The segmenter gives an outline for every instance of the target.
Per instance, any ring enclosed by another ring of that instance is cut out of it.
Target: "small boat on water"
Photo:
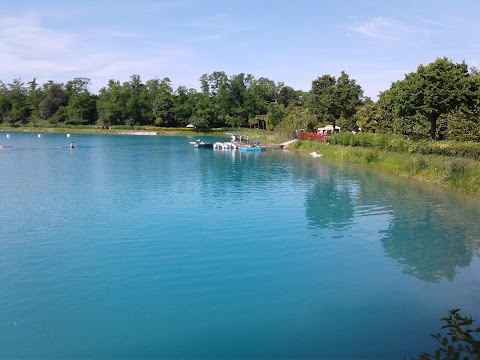
[[[225,133],[225,134],[230,136],[230,143],[235,147],[233,148],[238,148],[243,145],[247,145],[249,144],[249,140],[248,136],[244,135],[237,134],[231,133]]]
[[[3,149],[12,148],[12,146],[0,146],[0,149]]]
[[[193,144],[195,148],[213,148],[213,143],[210,143],[204,142],[199,139],[194,142],[190,142],[190,144]]]
[[[243,152],[261,152],[265,146],[261,146],[259,142],[255,141],[253,144],[249,144],[248,136],[243,136],[243,135],[227,133],[230,137],[230,142],[223,142],[207,143],[198,138],[196,141],[191,141],[190,144],[197,148],[212,148],[216,150],[236,150],[238,149]]]
[[[213,144],[213,148],[219,150],[235,150],[236,148],[236,147],[233,143],[229,142],[217,142]]]

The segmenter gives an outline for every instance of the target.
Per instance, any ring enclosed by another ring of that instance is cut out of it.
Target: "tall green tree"
[[[229,87],[231,103],[230,102],[231,107],[229,113],[229,115],[235,118],[236,123],[245,126],[248,124],[248,115],[244,106],[244,103],[247,96],[247,87],[245,73],[241,73],[236,75],[231,76],[229,80]]]
[[[29,113],[26,101],[27,95],[27,90],[24,83],[21,79],[14,79],[11,84],[10,82],[5,90],[6,99],[3,106],[5,108],[5,112],[4,121],[12,125],[25,125],[29,116]]]
[[[468,67],[464,62],[460,63],[454,63],[450,60],[446,58],[439,58],[434,62],[426,66],[420,65],[415,72],[407,74],[404,79],[392,85],[387,94],[394,103],[395,111],[397,116],[404,119],[406,127],[412,126],[418,129],[427,128],[429,139],[436,140],[438,135],[437,130],[441,116],[456,110],[461,105],[471,102],[472,91],[470,87]]]
[[[209,78],[207,74],[206,73],[202,75],[199,80],[200,80],[201,84],[201,89],[202,93],[208,96],[209,94],[210,96],[210,91]]]
[[[154,117],[151,104],[149,100],[148,92],[139,75],[135,74],[130,77],[130,81],[123,84],[122,88],[126,101],[125,107],[126,113],[126,125],[132,127],[135,125],[152,125],[154,122]]]
[[[361,87],[343,71],[338,79],[330,75],[323,75],[312,82],[312,87],[310,91],[308,102],[308,107],[311,113],[316,116],[318,122],[324,125],[331,124],[335,127],[338,121],[342,121],[342,125],[347,127],[347,130],[353,130],[355,124],[353,117],[358,108],[362,104],[363,98],[363,91]]]
[[[377,128],[378,132],[386,134],[391,134],[395,133],[394,130],[394,121],[396,116],[393,102],[386,92],[380,92],[379,98],[376,103],[377,111]]]
[[[211,127],[215,120],[215,111],[213,105],[212,107],[212,102],[211,98],[207,95],[203,93],[199,93],[198,96],[195,107],[194,116],[189,121],[198,128],[203,128],[203,129]]]
[[[298,107],[292,103],[286,108],[283,103],[276,102],[272,102],[268,104],[268,111],[266,117],[266,123],[264,129],[271,130],[275,129],[279,124],[281,124],[284,118],[285,114],[289,112],[291,108]],[[302,108],[299,105],[298,108]]]
[[[94,124],[97,120],[96,97],[89,92],[90,79],[86,78],[74,78],[74,80],[68,81],[65,87],[68,100],[66,111],[66,118],[64,122],[77,125],[86,124]]]
[[[119,81],[109,80],[108,85],[100,89],[97,101],[97,108],[98,114],[97,125],[104,127],[108,127],[114,125],[125,124],[126,109],[125,108],[125,99],[122,88]]]
[[[312,132],[317,124],[317,120],[315,116],[309,112],[309,109],[297,106],[291,106],[285,110],[285,114],[279,126],[283,131],[288,132],[299,129],[305,129]],[[278,106],[283,106],[282,104]]]
[[[190,123],[190,119],[194,113],[198,95],[197,91],[194,89],[188,89],[183,86],[179,86],[175,92],[174,97],[173,105],[171,111],[175,123],[182,126],[186,126]]]
[[[369,132],[376,132],[378,124],[379,114],[377,104],[369,98],[367,98],[362,106],[358,110],[355,114],[354,118],[356,125],[362,129],[362,131]]]
[[[175,125],[173,115],[171,111],[174,103],[174,98],[173,89],[171,85],[171,81],[167,76],[161,80],[157,79],[148,80],[146,83],[146,87],[149,95],[151,99],[153,116],[155,117],[155,124],[159,126],[162,125],[166,125],[171,126]]]
[[[10,102],[8,98],[8,90],[5,84],[0,79],[0,123],[2,123],[6,122],[7,116],[11,108],[11,106]]]
[[[289,86],[282,86],[279,91],[276,97],[277,101],[282,104],[286,107],[290,105],[291,104],[299,106],[300,104],[300,98],[299,93]]]
[[[65,89],[64,83],[57,83],[51,80],[43,85],[44,98],[39,105],[39,112],[40,116],[44,119],[52,119],[57,113],[61,107],[67,105],[67,95]],[[63,121],[64,119],[63,114],[54,122]]]
[[[208,76],[208,82],[210,90],[210,95],[214,97],[217,95],[220,90],[225,89],[228,87],[228,77],[224,71],[216,71],[214,72]],[[206,90],[205,86],[202,82],[202,90]]]
[[[31,81],[27,82],[27,97],[26,101],[29,114],[30,114],[29,118],[29,122],[35,125],[41,118],[39,112],[39,107],[45,96],[45,95],[38,83],[36,81],[36,77]]]

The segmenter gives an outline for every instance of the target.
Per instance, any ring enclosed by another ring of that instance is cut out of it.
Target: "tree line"
[[[268,130],[290,131],[301,128],[312,131],[319,126],[329,125],[340,126],[343,131],[361,131],[403,135],[413,139],[444,139],[480,142],[480,72],[475,68],[470,68],[464,63],[454,63],[446,58],[440,58],[430,64],[419,66],[416,71],[405,75],[404,79],[392,83],[390,88],[380,93],[377,102],[364,96],[362,88],[343,71],[338,77],[327,74],[313,80],[310,91],[302,91],[264,77],[256,78],[252,75],[243,73],[229,76],[223,70],[201,75],[199,90],[191,89],[181,86],[174,90],[170,78],[152,79],[143,83],[139,75],[132,75],[129,81],[121,83],[116,80],[111,80],[95,94],[89,91],[90,82],[89,78],[75,78],[65,84],[49,81],[41,86],[35,79],[26,83],[18,78],[7,84],[0,80],[0,124],[8,126],[97,126],[107,128],[113,126],[133,127],[138,126],[182,127],[191,124],[200,129],[219,127],[256,127]]]

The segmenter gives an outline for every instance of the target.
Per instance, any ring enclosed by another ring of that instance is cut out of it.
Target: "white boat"
[[[213,148],[213,143],[208,143],[204,142],[199,139],[194,142],[190,142],[191,145],[192,143],[194,147],[197,148]]]
[[[213,144],[213,148],[219,150],[232,150],[236,149],[236,146],[231,142],[217,142]]]
[[[248,136],[244,135],[237,134],[231,133],[227,133],[225,134],[230,136],[231,143],[238,146],[240,145],[244,145],[249,144],[249,140]]]

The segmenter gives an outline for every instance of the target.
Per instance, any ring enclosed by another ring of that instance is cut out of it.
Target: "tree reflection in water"
[[[468,267],[480,246],[480,208],[478,199],[467,197],[461,194],[445,191],[429,184],[422,184],[352,167],[342,167],[322,168],[314,165],[313,169],[321,170],[322,175],[306,194],[306,216],[310,224],[321,229],[346,229],[351,226],[355,227],[359,214],[366,208],[387,208],[390,216],[390,222],[387,228],[381,231],[381,240],[386,256],[396,260],[403,268],[403,272],[426,282],[437,283],[444,278],[452,281],[458,269]],[[381,219],[373,214],[372,221]],[[355,233],[355,228],[350,230]]]

